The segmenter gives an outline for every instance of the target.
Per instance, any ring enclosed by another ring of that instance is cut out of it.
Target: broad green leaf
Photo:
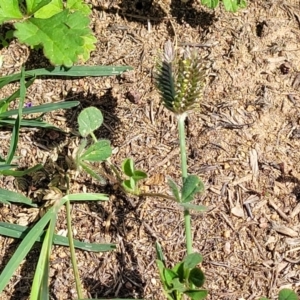
[[[201,3],[209,8],[213,9],[217,7],[219,3],[219,0],[201,0]]]
[[[109,140],[99,140],[99,141],[91,145],[80,157],[81,160],[96,162],[100,162],[105,160],[111,156],[112,152],[112,151]]]
[[[195,267],[200,263],[202,262],[203,258],[199,253],[193,253],[186,256],[183,261],[184,263],[184,268],[187,269],[191,269]]]
[[[22,226],[17,224],[12,224],[8,223],[0,222],[0,235],[2,235],[14,238],[24,239],[31,228],[26,226]],[[96,252],[104,252],[111,251],[116,249],[116,245],[112,244],[106,244],[90,243],[82,242],[74,239],[75,248],[80,249],[85,251]],[[53,241],[54,244],[64,246],[69,246],[68,238],[63,236],[54,234]],[[44,232],[35,240],[38,242],[42,242],[44,238],[45,232]]]
[[[19,1],[17,0],[1,0],[0,5],[0,26],[3,22],[10,21],[17,19],[22,19],[23,16],[20,10],[19,5]]]
[[[134,181],[131,177],[129,180],[124,180],[122,183],[122,185],[125,190],[130,193],[134,193],[135,191],[136,186]]]
[[[185,291],[186,291],[186,285],[185,287],[184,283],[180,282],[179,278],[174,278],[172,281],[172,287],[174,287],[170,290],[176,291],[181,293]]]
[[[190,283],[191,283],[195,286],[199,288],[200,287],[204,285],[205,280],[205,276],[201,269],[197,268],[193,268],[190,272],[189,274],[189,278],[188,278]]]
[[[184,261],[182,262],[180,262],[175,265],[172,269],[177,275],[179,279],[179,280],[183,282],[185,278],[184,279],[185,274],[184,265]]]
[[[192,299],[190,300],[201,300],[205,299],[208,295],[208,291],[206,290],[188,290],[190,291],[186,291],[183,293]]]
[[[84,53],[84,36],[92,34],[89,25],[89,18],[78,11],[72,13],[67,9],[47,19],[40,19],[32,18],[22,23],[16,23],[15,26],[16,30],[14,34],[20,41],[32,47],[40,45],[43,47],[45,56],[55,65],[63,65],[70,68],[78,59],[78,57]],[[57,36],[64,37],[58,40]]]
[[[135,170],[133,175],[132,178],[136,181],[142,180],[146,178],[147,178],[147,173],[146,173],[143,171],[139,170]]]
[[[83,61],[87,61],[90,57],[90,53],[96,48],[95,43],[96,45],[97,39],[92,35],[94,34],[90,34],[83,37],[84,41],[83,52],[83,54],[78,57]]]
[[[204,190],[204,185],[197,175],[190,175],[185,179],[181,192],[181,201],[184,202],[189,202],[193,200],[196,193],[201,192]]]
[[[190,210],[194,210],[199,212],[203,212],[207,211],[207,207],[203,205],[197,205],[189,203],[179,203],[179,205],[185,209]]]
[[[171,190],[172,194],[176,200],[177,202],[181,202],[180,200],[180,196],[178,188],[176,184],[172,179],[168,179],[168,183],[169,187]]]
[[[296,293],[293,291],[289,289],[282,289],[281,291],[280,289],[279,296],[278,300],[297,300],[299,299]]]
[[[0,188],[0,202],[4,201],[9,202],[24,204],[28,205],[32,207],[37,207],[37,205],[32,203],[31,199],[28,198],[16,192]]]
[[[171,289],[173,287],[172,284],[173,278],[174,280],[177,276],[177,274],[172,270],[168,268],[164,268],[163,274],[164,276],[165,281],[169,289]]]
[[[26,0],[27,11],[27,15],[31,15],[40,9],[45,6],[52,1],[52,2],[56,0]]]
[[[104,178],[95,171],[93,167],[88,164],[83,162],[84,161],[79,161],[79,166],[81,166],[84,171],[92,177],[99,181],[101,183],[99,184],[105,185],[106,183],[106,182],[105,178]]]
[[[67,8],[68,8],[72,10],[78,10],[84,13],[85,15],[89,15],[91,12],[91,10],[88,4],[85,4],[84,1],[80,0],[67,0]]]
[[[62,0],[53,0],[51,1],[47,1],[49,2],[48,4],[44,6],[39,8],[40,9],[35,9],[35,13],[34,16],[35,18],[46,19],[51,17],[57,14],[63,10],[63,5]]]
[[[224,8],[225,6],[226,11],[235,12],[238,10],[238,1],[240,0],[223,0]]]
[[[90,134],[96,130],[102,125],[103,121],[103,116],[100,110],[95,107],[89,107],[81,111],[81,112],[78,117],[79,131],[82,137],[85,137]]]
[[[132,177],[134,174],[135,169],[134,162],[132,159],[128,158],[129,159],[125,159],[122,163],[122,169],[125,175],[129,176],[127,177]]]

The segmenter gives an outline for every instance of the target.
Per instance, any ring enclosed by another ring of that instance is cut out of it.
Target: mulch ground
[[[118,167],[126,156],[133,158],[138,168],[148,172],[145,188],[148,192],[168,193],[167,180],[170,176],[180,183],[180,161],[176,119],[162,106],[153,81],[153,69],[165,42],[176,38],[180,47],[195,47],[206,62],[209,70],[200,111],[190,114],[186,125],[189,173],[201,176],[207,190],[194,201],[208,206],[208,213],[192,215],[194,248],[204,256],[203,268],[210,300],[257,299],[263,295],[275,300],[280,288],[288,287],[300,294],[300,239],[299,235],[300,191],[300,124],[299,120],[300,48],[300,9],[298,1],[249,1],[248,7],[234,14],[225,12],[222,7],[212,11],[200,6],[196,0],[185,3],[175,0],[92,1],[92,26],[97,38],[97,46],[86,65],[131,65],[134,70],[117,77],[68,79],[39,79],[28,89],[27,100],[35,105],[63,100],[80,100],[80,108],[47,114],[45,120],[66,130],[69,134],[40,130],[22,129],[18,151],[20,165],[27,168],[42,162],[46,170],[25,178],[1,177],[0,186],[22,192],[43,206],[51,184],[60,182],[61,171],[68,167],[65,157],[72,154],[80,141],[73,133],[77,127],[76,118],[83,108],[93,106],[100,108],[104,114],[105,124],[97,133],[97,137],[110,139],[114,148],[111,160]],[[87,297],[124,297],[164,300],[155,262],[155,241],[160,241],[170,267],[185,256],[185,243],[182,211],[170,201],[153,198],[139,199],[119,193],[113,184],[101,185],[82,173],[72,179],[71,192],[104,192],[110,194],[110,201],[106,203],[73,204],[72,211],[75,238],[83,241],[117,243],[117,251],[105,253],[76,252],[85,292]],[[68,248],[55,246],[51,259],[51,299],[76,299],[76,293]],[[2,75],[18,72],[24,63],[28,69],[49,66],[41,52],[35,52],[15,41],[0,51],[3,58]],[[0,297],[4,300],[28,299],[35,266],[41,245],[36,245]],[[0,221],[29,225],[38,219],[40,210],[11,205],[0,207]],[[18,241],[0,236],[0,264],[2,269],[18,245]],[[11,130],[1,129],[1,157],[7,153],[11,134]],[[57,232],[66,233],[66,221],[63,210],[58,217]],[[1,89],[1,97],[9,96],[15,85]]]

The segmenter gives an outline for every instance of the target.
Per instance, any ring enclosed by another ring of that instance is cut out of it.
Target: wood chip
[[[298,237],[298,233],[292,229],[286,226],[282,225],[277,225],[277,224],[273,222],[271,223],[272,225],[272,229],[273,229],[278,233],[288,236],[293,237]]]

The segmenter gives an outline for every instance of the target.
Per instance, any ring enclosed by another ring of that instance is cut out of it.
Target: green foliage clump
[[[12,36],[16,37],[19,41],[33,48],[41,47],[45,55],[53,65],[63,65],[69,67],[80,59],[86,61],[89,57],[91,51],[95,49],[95,45],[96,40],[89,26],[90,21],[89,16],[91,11],[89,6],[81,0],[42,0],[38,1],[28,0],[24,1],[14,0],[2,0],[0,3],[0,25],[7,23],[12,23],[15,29],[13,33],[8,31],[7,36],[1,39],[3,46],[8,44],[7,40]]]

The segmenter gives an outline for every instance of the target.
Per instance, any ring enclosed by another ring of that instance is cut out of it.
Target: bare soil
[[[35,222],[47,201],[42,200],[53,182],[59,182],[61,171],[67,169],[66,158],[78,146],[79,140],[75,134],[77,116],[84,107],[96,106],[104,113],[105,123],[96,136],[110,139],[114,149],[111,161],[119,167],[124,158],[130,157],[135,160],[137,167],[148,172],[145,189],[150,192],[168,193],[167,180],[170,176],[180,184],[180,162],[176,120],[161,104],[153,79],[153,71],[159,54],[167,40],[177,38],[179,47],[195,47],[206,61],[209,71],[200,110],[188,116],[187,135],[189,173],[200,175],[205,184],[206,191],[197,197],[196,203],[208,205],[208,213],[192,215],[194,249],[204,256],[202,267],[207,277],[205,286],[209,291],[209,300],[228,300],[257,299],[261,296],[277,299],[278,291],[285,286],[300,294],[300,202],[300,139],[299,105],[300,66],[300,2],[293,0],[249,0],[248,7],[234,14],[225,12],[221,6],[214,11],[204,8],[195,0],[183,3],[179,0],[146,0],[120,1],[92,0],[92,26],[98,41],[95,49],[86,65],[131,65],[134,70],[117,77],[67,79],[39,79],[28,89],[27,100],[34,105],[72,99],[80,101],[80,108],[48,114],[43,119],[66,130],[68,134],[44,130],[22,129],[18,151],[20,165],[25,168],[41,163],[45,165],[45,171],[18,180],[2,176],[0,186],[26,194],[42,206],[38,210],[14,205],[0,207],[0,221],[29,225]],[[185,256],[185,243],[182,211],[170,201],[153,198],[139,199],[120,193],[111,182],[103,187],[83,173],[72,179],[70,192],[104,192],[110,194],[110,202],[104,203],[73,204],[72,213],[75,238],[83,241],[117,243],[117,251],[104,253],[76,252],[86,297],[164,299],[156,266],[155,241],[160,241],[170,267]],[[68,248],[55,246],[51,259],[51,299],[76,299],[76,293]],[[29,69],[49,66],[43,55],[13,41],[9,47],[1,50],[3,58],[2,75],[18,72],[23,64]],[[36,245],[0,297],[1,300],[28,300],[33,275],[41,245]],[[0,270],[4,267],[18,245],[19,241],[0,236]],[[7,153],[12,130],[0,128],[1,156]],[[66,221],[63,210],[58,218],[57,231],[66,233]],[[16,86],[12,85],[1,90],[1,97],[8,96]]]

